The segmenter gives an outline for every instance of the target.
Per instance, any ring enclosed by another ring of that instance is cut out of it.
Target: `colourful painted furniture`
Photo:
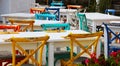
[[[18,34],[16,33],[20,31],[20,26],[18,25],[0,25],[0,31],[1,29],[0,34]],[[10,51],[2,51],[1,49],[0,54],[0,66],[7,66],[12,63],[12,55]],[[24,58],[24,56],[21,56],[17,55],[16,60],[16,62],[18,62]],[[18,54],[20,53],[15,53]],[[17,50],[16,52],[18,52]]]
[[[119,28],[120,24],[118,23],[110,23],[106,24],[108,23],[103,23],[104,27],[104,35],[105,41],[104,39],[105,43],[105,49],[104,49],[106,53],[105,55],[107,55],[107,59],[109,57],[111,52],[114,51],[120,50],[119,43],[120,45],[120,37]]]
[[[50,27],[52,29],[56,29],[61,30],[59,29],[64,30],[70,30],[70,24],[68,23],[60,23],[58,24],[43,24],[41,25],[44,31],[45,30],[50,30]]]
[[[56,20],[56,15],[47,13],[43,13],[41,14],[35,14],[35,19],[40,20]]]
[[[51,14],[57,15],[56,16],[56,20],[58,20],[59,22],[60,18],[60,9],[58,8],[45,8],[45,11],[50,13]]]
[[[2,32],[7,32],[8,29],[9,31],[9,29],[14,32],[19,32],[20,30],[20,26],[18,25],[0,25],[0,30],[4,31]]]
[[[12,53],[13,51],[12,56],[12,65],[15,66],[32,66],[30,65],[37,66],[42,66],[42,57],[43,49],[46,44],[46,43],[49,38],[49,36],[41,36],[39,37],[28,37],[24,38],[26,37],[22,38],[23,37],[19,38],[15,38],[15,37],[10,38],[10,39],[12,43]],[[25,48],[20,45],[22,43],[26,44],[31,43],[31,42],[35,44],[38,44],[38,47],[33,50],[33,51],[29,53],[25,50],[23,49]],[[24,59],[17,63],[16,62],[15,58],[16,60],[16,54],[15,50],[17,49],[23,53],[25,57]],[[37,53],[38,53],[39,50],[39,56],[38,54],[39,58],[35,59],[34,55]],[[30,62],[26,62],[28,61],[31,60],[31,64]]]
[[[81,9],[83,7],[80,5],[67,5],[67,8],[70,9]]]
[[[59,30],[56,32],[61,32],[59,31],[63,32],[60,30],[70,30],[70,24],[68,23],[62,23],[60,24],[45,24],[41,25],[44,30],[47,31],[51,29],[51,31],[54,30],[52,31],[57,30]],[[67,49],[69,51],[61,51],[55,52],[54,57],[55,58],[54,62],[54,66],[56,66],[56,63],[58,60],[70,58],[70,54],[69,56],[70,52],[69,53],[70,50],[68,46]],[[48,44],[46,48],[47,50],[48,53]],[[47,54],[46,54],[47,56],[49,55]],[[48,58],[45,59],[48,60]],[[75,53],[74,54],[75,56]]]
[[[105,12],[105,14],[108,14],[115,15],[116,10],[114,9],[106,9]]]
[[[77,16],[79,20],[79,29],[87,31],[89,31],[89,29],[87,23],[86,15],[82,13],[77,13]]]
[[[24,20],[20,19],[9,19],[8,21],[13,25],[20,25],[20,32],[24,32],[29,30],[32,31],[34,30],[33,27],[35,21],[31,19],[22,19]]]
[[[62,1],[51,1],[53,2],[49,5],[54,6],[61,6],[62,7],[64,5]]]
[[[71,40],[70,41],[70,50],[71,48],[70,55],[70,59],[68,60],[62,60],[62,66],[78,66],[76,65],[83,61],[87,59],[85,58],[81,60],[80,61],[80,57],[85,53],[89,55],[87,56],[91,56],[91,55],[93,52],[96,56],[97,54],[96,55],[97,51],[97,46],[99,42],[101,35],[102,37],[103,32],[96,32],[98,33],[84,34],[70,34],[64,38]],[[82,50],[78,52],[76,56],[73,55],[74,49],[73,51],[74,47],[75,45],[76,47],[76,45]],[[83,39],[82,38],[91,40],[90,39],[92,40],[90,41],[87,40],[83,41],[84,42],[77,40],[79,39]],[[91,48],[91,52],[90,50]]]
[[[43,8],[30,8],[30,13],[33,14],[45,12],[45,9]]]

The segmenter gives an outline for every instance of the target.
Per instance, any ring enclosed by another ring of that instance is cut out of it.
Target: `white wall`
[[[30,7],[32,7],[32,3],[35,3],[35,0],[0,0],[0,15],[3,14],[11,13],[24,12],[29,12]],[[2,20],[0,16],[0,22]]]

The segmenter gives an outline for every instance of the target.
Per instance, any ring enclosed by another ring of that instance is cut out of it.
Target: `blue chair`
[[[44,30],[46,30],[50,29],[50,28],[54,30],[54,29],[58,29],[59,31],[59,29],[66,30],[70,30],[70,24],[68,23],[61,23],[57,24],[58,23],[54,24],[43,24],[41,25]],[[69,51],[63,51],[55,52],[54,57],[55,58],[54,62],[54,66],[56,66],[56,62],[61,59],[66,59],[70,58],[70,50],[68,46],[67,49]],[[47,50],[46,53],[47,51],[46,56],[46,60],[48,60],[48,53],[47,55],[48,51],[48,44],[46,47]],[[75,52],[74,55],[76,55]],[[48,63],[47,62],[47,64],[48,64]]]
[[[35,19],[40,20],[56,20],[56,15],[47,13],[43,14],[42,13],[38,14],[35,14]]]
[[[59,22],[60,18],[60,9],[58,8],[45,8],[45,11],[51,14],[57,15],[56,16],[56,20],[58,20]]]
[[[89,29],[87,23],[86,15],[82,13],[77,13],[77,16],[79,20],[79,28],[82,30],[89,31]]]
[[[104,36],[107,40],[106,40],[107,41],[107,47],[104,48],[107,48],[106,52],[107,51],[107,57],[109,57],[109,56],[112,51],[117,51],[117,50],[120,50],[120,47],[117,44],[120,44],[119,41],[120,40],[120,33],[118,33],[120,31],[116,32],[114,31],[115,30],[110,28],[110,26],[114,26],[115,27],[115,26],[120,26],[120,24],[118,24],[117,23],[115,24],[115,23],[109,23],[109,24],[105,24],[105,23],[102,24],[104,25],[104,34],[106,35]],[[106,36],[106,37],[105,36]]]
[[[105,12],[105,14],[110,14],[115,15],[116,10],[114,9],[106,9]]]
[[[61,6],[62,7],[64,5],[62,1],[54,1],[49,5],[54,6]]]

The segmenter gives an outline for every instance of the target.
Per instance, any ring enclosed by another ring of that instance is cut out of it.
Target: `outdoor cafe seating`
[[[120,21],[120,17],[116,15],[117,10],[116,9],[107,7],[101,11],[100,7],[98,2],[96,0],[95,4],[91,4],[91,1],[83,1],[85,2],[83,5],[82,0],[79,4],[79,0],[75,0],[70,3],[70,1],[62,0],[41,0],[39,3],[32,0],[33,1],[28,1],[32,3],[31,4],[27,2],[26,4],[12,7],[9,7],[8,12],[9,13],[6,13],[0,14],[0,18],[2,19],[2,23],[0,25],[0,66],[6,66],[10,65],[15,66],[22,66],[26,65],[30,66],[34,65],[35,66],[43,66],[41,65],[48,66],[79,66],[87,59],[91,59],[91,54],[95,54],[97,60],[101,54],[105,54],[105,59],[107,59],[110,57],[110,53],[114,51],[120,50],[118,43],[119,44],[120,43],[119,24],[115,24],[117,26],[110,26],[114,24],[115,23],[109,23],[112,21]],[[20,3],[14,3],[11,1],[10,6],[12,6]],[[96,6],[96,10],[90,10],[95,6]],[[7,12],[4,8],[0,8],[5,10],[2,11]],[[41,4],[43,1],[45,5]]]

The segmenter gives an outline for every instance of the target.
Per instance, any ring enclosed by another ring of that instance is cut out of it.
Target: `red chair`
[[[0,51],[0,66],[6,66],[8,66],[8,64],[12,63],[12,55],[10,51]],[[0,25],[0,30],[3,30],[3,32],[0,32],[0,34],[10,34],[6,32],[8,32],[7,30],[9,30],[9,29],[13,31],[8,31],[11,32],[19,32],[20,30],[20,26],[18,25]],[[16,62],[16,63],[25,58],[24,57],[24,56],[17,55]],[[19,54],[17,52],[19,51],[16,51],[16,54]],[[4,63],[4,65],[3,64],[3,62],[5,62],[7,63]],[[4,31],[5,31],[5,32],[4,33]]]
[[[13,29],[15,33],[16,32],[19,32],[20,30],[20,26],[18,25],[0,25],[0,30],[4,30],[2,31],[9,29]]]

